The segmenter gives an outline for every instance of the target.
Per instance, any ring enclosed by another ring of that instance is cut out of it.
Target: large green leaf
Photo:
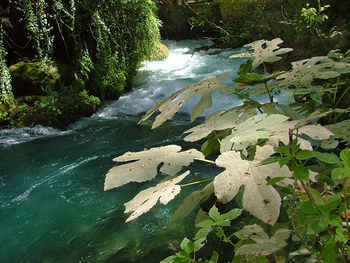
[[[274,235],[270,239],[261,226],[256,224],[252,225],[246,226],[240,231],[240,235],[255,242],[251,244],[246,244],[238,248],[235,255],[253,256],[264,255],[264,256],[272,254],[279,250],[287,245],[287,240],[289,237],[291,231],[288,229],[281,228],[276,231]]]
[[[130,201],[124,204],[126,208],[125,213],[129,213],[132,212],[132,214],[127,218],[126,222],[129,222],[135,219],[141,215],[147,212],[156,204],[158,200],[165,205],[173,199],[174,199],[176,195],[180,193],[182,187],[176,184],[185,178],[190,172],[188,171],[173,179],[162,182],[158,184],[154,187],[149,188],[140,192]]]
[[[291,177],[291,173],[286,166],[281,167],[276,163],[260,166],[259,165],[261,161],[269,157],[274,151],[272,146],[266,146],[262,147],[257,147],[256,153],[254,161],[249,161],[241,159],[240,153],[233,151],[223,152],[216,161],[217,166],[226,168],[226,170],[215,177],[214,182],[214,186],[215,194],[220,202],[226,203],[232,200],[236,195],[241,187],[244,186],[243,200],[242,201],[244,209],[261,220],[272,225],[275,223],[278,217],[281,203],[281,199],[277,191],[271,186],[267,184],[266,178],[285,177]],[[280,182],[280,184],[285,184],[284,180]]]
[[[254,115],[256,116],[251,117],[233,129],[230,135],[225,138],[221,141],[221,146],[220,151],[223,152],[233,150],[243,150],[244,153],[246,153],[246,149],[248,146],[255,145],[259,139],[266,139],[270,137],[270,133],[266,128],[272,129],[280,125],[288,119],[288,117],[278,114],[267,115],[267,114]]]
[[[212,107],[212,93],[215,91],[219,91],[226,94],[232,94],[234,91],[234,89],[226,85],[220,83],[227,78],[227,75],[220,76],[222,77],[211,76],[204,79],[199,82],[190,85],[174,93],[166,99],[159,102],[141,118],[140,122],[147,120],[151,116],[159,109],[160,114],[158,115],[153,123],[152,128],[156,128],[166,121],[172,118],[179,109],[190,100],[193,96],[197,95],[201,95],[201,99],[195,106],[192,111],[191,118],[191,122],[203,113],[205,109]]]
[[[230,58],[241,57],[253,57],[254,59],[252,63],[252,70],[253,70],[263,63],[267,62],[270,63],[278,61],[282,59],[280,56],[281,55],[292,51],[294,49],[288,48],[280,48],[279,45],[284,42],[279,38],[277,38],[270,41],[266,40],[259,40],[243,46],[246,47],[250,47],[250,49],[254,51],[241,54],[237,54],[230,56]]]
[[[180,172],[183,166],[187,166],[194,161],[195,158],[204,158],[203,154],[195,149],[191,149],[180,153],[181,147],[176,145],[167,145],[169,146],[158,147],[138,152],[128,152],[112,160],[119,162],[129,162],[129,163],[117,166],[110,169],[106,176],[104,189],[107,190],[124,185],[130,182],[141,182],[153,179],[157,174],[157,167],[161,164],[160,172],[170,175],[174,175],[179,172]]]

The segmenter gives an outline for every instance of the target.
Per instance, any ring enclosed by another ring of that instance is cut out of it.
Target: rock
[[[12,79],[13,92],[16,98],[17,96],[36,95],[44,95],[45,93],[41,87],[50,84],[55,84],[60,77],[57,66],[51,61],[44,64],[41,62],[26,62],[22,61],[9,67],[9,71],[11,75]]]
[[[152,54],[148,60],[151,61],[156,61],[163,60],[169,56],[169,51],[168,47],[161,43],[158,43],[156,52],[154,53],[156,54]]]

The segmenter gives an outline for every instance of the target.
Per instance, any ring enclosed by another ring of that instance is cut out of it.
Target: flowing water
[[[188,224],[168,222],[181,200],[194,188],[186,189],[173,201],[167,206],[158,205],[147,214],[130,223],[125,224],[124,203],[130,200],[139,191],[155,184],[148,182],[141,184],[133,183],[104,193],[103,188],[105,175],[114,164],[112,158],[122,154],[126,151],[138,151],[155,146],[175,143],[189,148],[182,140],[182,132],[190,127],[189,121],[189,113],[194,103],[200,98],[195,98],[182,108],[173,120],[152,132],[149,121],[137,126],[138,119],[159,100],[164,98],[180,88],[211,75],[229,74],[228,83],[234,78],[240,63],[244,60],[238,59],[232,60],[227,57],[240,50],[212,50],[196,52],[188,52],[197,47],[210,45],[210,41],[186,41],[178,42],[166,41],[171,53],[167,60],[159,62],[148,62],[141,68],[134,80],[133,91],[121,97],[118,101],[106,103],[102,109],[90,118],[85,118],[72,125],[65,132],[46,127],[40,127],[5,130],[0,131],[0,262],[150,262],[157,262],[173,252],[169,249],[169,244],[178,242],[187,233],[192,233],[192,220],[187,220]],[[215,108],[206,111],[204,115],[208,115],[215,110],[228,108],[239,103],[232,97],[214,92]],[[196,165],[193,173],[193,177],[204,178],[215,172],[210,170],[207,165]]]

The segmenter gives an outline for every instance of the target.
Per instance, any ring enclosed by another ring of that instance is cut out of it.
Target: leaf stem
[[[270,101],[271,102],[273,103],[274,102],[273,97],[271,93],[270,89],[267,84],[267,81],[264,81],[264,85],[267,91]],[[265,63],[263,63],[264,73],[267,74]]]
[[[217,164],[213,161],[205,159],[199,158],[194,158],[194,160],[196,160],[204,162],[211,164],[212,164],[216,165]]]
[[[212,181],[215,179],[213,178],[208,178],[210,179],[206,179],[190,183],[182,185],[179,186],[184,187],[185,187],[194,185],[210,181]]]
[[[347,230],[349,239],[350,239],[350,229],[348,215],[347,200],[347,190],[345,187],[344,194],[344,198],[345,214],[345,218],[347,226]]]

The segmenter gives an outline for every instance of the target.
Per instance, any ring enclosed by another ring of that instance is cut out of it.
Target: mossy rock
[[[150,56],[148,60],[151,61],[158,61],[163,60],[169,56],[169,51],[168,47],[163,44],[159,42],[157,45],[157,48],[155,53]]]
[[[56,83],[60,76],[58,69],[54,62],[51,61],[44,64],[41,62],[26,62],[22,61],[9,67],[9,69],[11,76],[21,78],[25,80],[30,80],[34,81],[48,84],[52,84]]]
[[[46,95],[42,88],[44,86],[51,85],[55,85],[60,77],[59,73],[58,68],[55,63],[51,61],[43,65],[40,61],[36,62],[26,62],[22,61],[9,67],[9,71],[11,75],[12,79],[13,92],[16,98],[17,97],[29,95]]]

